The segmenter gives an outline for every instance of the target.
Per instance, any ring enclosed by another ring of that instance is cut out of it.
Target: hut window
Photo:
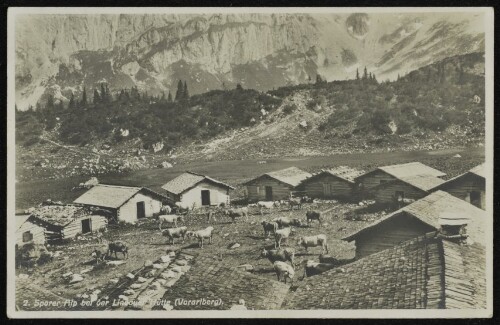
[[[33,234],[29,231],[27,231],[23,233],[23,241],[24,243],[29,242],[33,240]]]

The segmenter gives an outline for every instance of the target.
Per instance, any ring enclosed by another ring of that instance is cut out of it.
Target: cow
[[[168,215],[169,214],[171,214],[172,210],[172,208],[168,205],[163,205],[160,210],[160,213]]]
[[[106,255],[109,256],[110,256],[114,253],[116,259],[117,257],[117,252],[119,252],[123,254],[123,257],[126,257],[128,260],[128,248],[126,243],[121,241],[116,241],[108,244],[108,249]]]
[[[274,219],[272,221],[277,223],[279,228],[283,228],[291,226],[300,227],[302,226],[302,221],[296,218],[290,220],[289,218],[285,217],[282,217]]]
[[[243,207],[241,208],[233,208],[225,210],[225,214],[229,216],[232,220],[233,224],[234,223],[236,218],[243,217],[245,217],[246,220],[248,220],[248,209],[247,207]]]
[[[306,214],[307,223],[310,225],[310,221],[311,222],[314,220],[318,220],[318,221],[321,226],[321,212],[310,210],[311,211],[307,211]]]
[[[184,227],[171,228],[167,229],[162,232],[162,235],[169,238],[169,241],[172,245],[175,244],[175,238],[182,238],[182,242],[184,242],[187,231],[187,227],[183,226]]]
[[[293,229],[290,227],[285,228],[276,230],[275,235],[274,233],[275,239],[275,248],[281,247],[281,241],[285,239],[288,239],[293,230],[292,230]]]
[[[320,235],[310,236],[300,237],[297,243],[299,246],[303,246],[307,252],[309,247],[314,247],[321,246],[321,252],[322,254],[325,249],[327,254],[328,252],[327,237],[323,234],[318,234]]]
[[[90,255],[95,259],[95,264],[99,264],[99,263],[104,261],[106,256],[106,252],[102,252],[102,251],[96,248],[97,249],[94,249]]]
[[[277,261],[281,261],[284,262],[289,261],[291,264],[293,268],[295,268],[294,257],[295,257],[295,253],[294,249],[289,248],[281,249],[275,249],[267,250],[264,248],[261,253],[260,257],[264,258],[268,258],[271,263],[273,263]]]
[[[213,243],[212,242],[212,235],[214,228],[210,226],[202,230],[194,231],[187,231],[186,234],[187,237],[193,237],[198,239],[200,249],[201,248],[203,248],[204,239],[208,238],[209,240],[209,244]]]
[[[189,204],[181,202],[175,202],[173,212],[177,214],[186,214],[191,210],[194,208],[194,203],[191,207]]]
[[[327,263],[316,262],[311,260],[307,260],[305,265],[304,272],[304,277],[309,277],[315,275],[317,275],[332,269],[336,266],[335,264]]]
[[[279,282],[280,280],[281,282],[281,278],[283,278],[286,285],[286,279],[289,278],[291,283],[292,284],[293,284],[293,280],[295,273],[293,267],[284,262],[280,261],[277,261],[272,264],[276,273]]]
[[[264,236],[267,237],[272,233],[275,234],[276,230],[278,230],[278,224],[275,222],[262,221],[261,223],[264,229]]]
[[[177,227],[177,221],[184,221],[184,216],[180,215],[159,215],[158,217],[159,223],[159,227],[160,231],[162,230],[161,227],[163,223],[172,224],[175,226],[173,227]]]
[[[289,206],[289,210],[293,210],[295,206],[296,206],[299,211],[302,207],[303,199],[304,198],[298,197],[294,198],[290,198],[288,201]]]
[[[275,202],[271,201],[258,201],[257,204],[257,206],[259,209],[261,216],[263,216],[263,210],[265,209],[270,210],[274,208],[275,206]]]

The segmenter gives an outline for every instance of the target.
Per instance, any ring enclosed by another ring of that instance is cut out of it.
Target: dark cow
[[[310,210],[312,211],[307,211],[306,216],[306,218],[309,225],[312,220],[318,220],[319,224],[321,224],[321,212]]]
[[[128,249],[127,244],[121,241],[116,241],[108,244],[108,250],[106,255],[110,257],[113,253],[114,254],[116,259],[117,257],[117,252],[119,252],[123,254],[123,257],[126,257],[128,260]]]
[[[246,220],[248,220],[248,209],[247,207],[244,207],[240,208],[234,208],[226,210],[225,209],[225,214],[229,216],[232,220],[234,223],[236,218],[245,217]]]
[[[281,261],[284,262],[289,261],[294,269],[295,267],[294,259],[295,255],[295,251],[294,250],[290,248],[280,249],[276,249],[266,250],[265,247],[262,251],[260,256],[264,258],[268,258],[271,263],[273,263],[277,261]]]
[[[287,217],[282,217],[274,219],[273,218],[273,222],[275,222],[279,225],[278,226],[280,229],[292,226],[299,227],[303,226],[302,225],[302,221],[299,219],[298,218],[290,219]]]
[[[265,237],[268,237],[271,233],[274,234],[278,228],[278,224],[275,222],[262,221],[262,223],[261,223],[264,229],[264,233]]]
[[[98,264],[104,261],[106,256],[106,252],[102,252],[102,251],[98,249],[94,249],[94,250],[91,254],[91,256],[95,259],[95,263]]]
[[[302,205],[304,202],[303,198],[299,197],[295,197],[297,198],[290,198],[288,201],[290,211],[294,209],[296,206],[299,211],[302,207]]]

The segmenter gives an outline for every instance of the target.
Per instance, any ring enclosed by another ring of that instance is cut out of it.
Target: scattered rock
[[[235,249],[240,247],[242,246],[238,243],[235,243],[228,248],[233,249]]]
[[[241,268],[246,271],[253,272],[254,270],[254,269],[253,265],[248,264],[244,264],[237,267],[240,268]]]
[[[81,270],[81,272],[79,273],[83,274],[87,273],[93,270],[93,267],[92,267],[85,269]]]
[[[153,262],[150,260],[146,260],[144,264],[144,267],[149,267],[153,265]]]
[[[185,260],[181,259],[182,260],[177,260],[175,263],[176,265],[183,266],[187,265],[189,263]]]
[[[165,256],[161,256],[160,260],[162,261],[160,262],[167,263],[171,262],[171,259],[169,255],[163,255]]]
[[[29,275],[25,274],[19,274],[18,278],[22,279],[26,279],[29,278]]]
[[[107,265],[116,266],[121,265],[126,263],[127,262],[122,260],[118,260],[116,261],[110,261],[106,262]]]
[[[109,280],[110,283],[117,284],[119,281],[119,279],[115,278],[113,278]]]
[[[163,265],[156,263],[154,265],[153,263],[153,268],[156,269],[163,269],[164,267]]]
[[[128,289],[123,292],[123,293],[128,296],[136,294],[134,293],[136,292],[132,289]]]
[[[72,274],[71,278],[69,282],[71,284],[80,282],[84,280],[84,278],[79,274]]]
[[[139,283],[143,283],[147,281],[147,279],[143,277],[138,277],[137,282]]]
[[[129,286],[131,287],[129,288],[133,289],[137,289],[141,288],[143,284],[141,283],[135,283]]]
[[[134,279],[136,277],[131,273],[129,273],[125,276],[131,279]]]
[[[460,154],[456,154],[452,157],[455,158],[461,158],[461,155]]]

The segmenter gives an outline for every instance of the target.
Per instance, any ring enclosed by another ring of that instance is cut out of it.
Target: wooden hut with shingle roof
[[[470,237],[473,241],[477,241],[484,244],[484,231],[486,216],[484,211],[443,191],[436,191],[421,199],[392,213],[384,216],[372,223],[343,238],[343,240],[356,242],[356,258],[360,258],[394,246],[399,243],[435,230],[440,228],[439,219],[444,218],[460,220],[466,219],[468,224],[467,228]]]
[[[244,183],[247,193],[248,200],[251,202],[258,201],[271,201],[289,199],[294,191],[299,191],[301,188],[301,183],[313,175],[296,167],[290,167],[285,169],[266,173],[251,180]]]
[[[166,184],[161,187],[167,192],[167,197],[171,203],[180,202],[184,206],[189,207],[218,206],[222,204],[227,205],[230,203],[230,190],[234,190],[234,187],[210,177],[188,171],[167,182]]]
[[[485,247],[478,243],[468,245],[451,241],[440,237],[436,231],[404,242],[396,246],[365,257],[354,262],[305,279],[296,290],[288,295],[283,304],[282,309],[453,309],[473,309],[486,308],[486,268]]]
[[[329,199],[333,198],[340,199],[350,199],[354,196],[355,178],[361,175],[365,172],[363,171],[344,166],[341,166],[336,168],[323,170],[304,180],[301,184],[306,195],[312,198],[316,198]]]
[[[93,187],[75,200],[74,204],[104,209],[108,211],[113,219],[130,223],[135,223],[138,219],[151,217],[160,213],[162,202],[166,200],[165,196],[158,193],[147,188],[100,184]]]
[[[451,179],[439,185],[431,190],[442,190],[447,192],[454,196],[472,204],[479,208],[485,210],[485,165],[484,163],[473,168],[467,172]]]

